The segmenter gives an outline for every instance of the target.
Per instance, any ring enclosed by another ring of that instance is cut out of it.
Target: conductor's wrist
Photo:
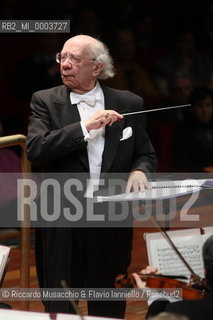
[[[84,121],[81,121],[80,123],[82,131],[84,136],[84,140],[86,141],[91,138],[88,130],[86,126]]]
[[[85,127],[88,133],[90,130],[92,130],[92,128],[90,122],[88,120],[84,120],[83,122]]]

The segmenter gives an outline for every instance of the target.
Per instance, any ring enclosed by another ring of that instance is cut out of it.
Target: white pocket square
[[[122,135],[122,136],[120,140],[121,141],[125,140],[131,137],[133,133],[132,128],[131,127],[127,127],[123,130]]]

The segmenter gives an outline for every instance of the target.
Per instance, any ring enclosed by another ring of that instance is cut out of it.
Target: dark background
[[[116,31],[121,30],[128,30],[134,37],[135,60],[140,66],[155,86],[156,75],[158,75],[157,64],[161,57],[171,52],[174,43],[180,33],[190,31],[193,35],[196,42],[196,51],[206,55],[212,63],[213,41],[213,11],[208,9],[213,5],[212,1],[195,0],[179,1],[181,0],[165,1],[154,0],[142,1],[136,0],[92,1],[88,2],[75,0],[57,1],[45,1],[39,0],[35,2],[11,0],[0,0],[0,19],[37,19],[70,19],[71,33],[53,34],[49,33],[41,34],[0,34],[1,49],[0,54],[1,71],[0,76],[0,118],[4,128],[4,134],[27,133],[27,127],[30,110],[29,106],[32,93],[37,90],[48,88],[61,83],[58,71],[59,67],[54,60],[55,55],[61,48],[65,40],[74,35],[81,33],[88,34],[99,38],[107,44],[115,60],[119,58],[116,51]],[[130,90],[144,97],[146,109],[164,105],[164,101],[169,100],[169,93],[162,92],[158,87],[156,93],[151,94],[135,89],[134,85]],[[212,77],[205,83],[200,82],[198,86],[203,85],[212,89]],[[152,129],[151,136],[155,130],[156,119],[148,121]],[[144,33],[139,33],[139,27],[141,20]],[[124,85],[118,83],[115,87],[126,89]]]

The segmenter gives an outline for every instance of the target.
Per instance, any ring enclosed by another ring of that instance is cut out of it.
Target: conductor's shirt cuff
[[[87,140],[91,139],[91,137],[88,131],[87,130],[85,125],[83,121],[80,121],[81,128],[84,136],[84,141],[89,141]]]

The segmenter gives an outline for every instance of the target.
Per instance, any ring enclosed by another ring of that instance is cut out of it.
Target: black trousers
[[[40,287],[47,288],[61,288],[61,280],[64,279],[70,288],[114,288],[115,278],[118,274],[126,272],[131,260],[132,234],[132,228],[43,228],[41,229],[36,229],[36,252],[37,270]],[[125,301],[88,301],[88,314],[91,315],[107,317],[124,318],[126,305]],[[71,305],[69,301],[44,301],[45,309],[46,312],[69,313],[74,313]]]

